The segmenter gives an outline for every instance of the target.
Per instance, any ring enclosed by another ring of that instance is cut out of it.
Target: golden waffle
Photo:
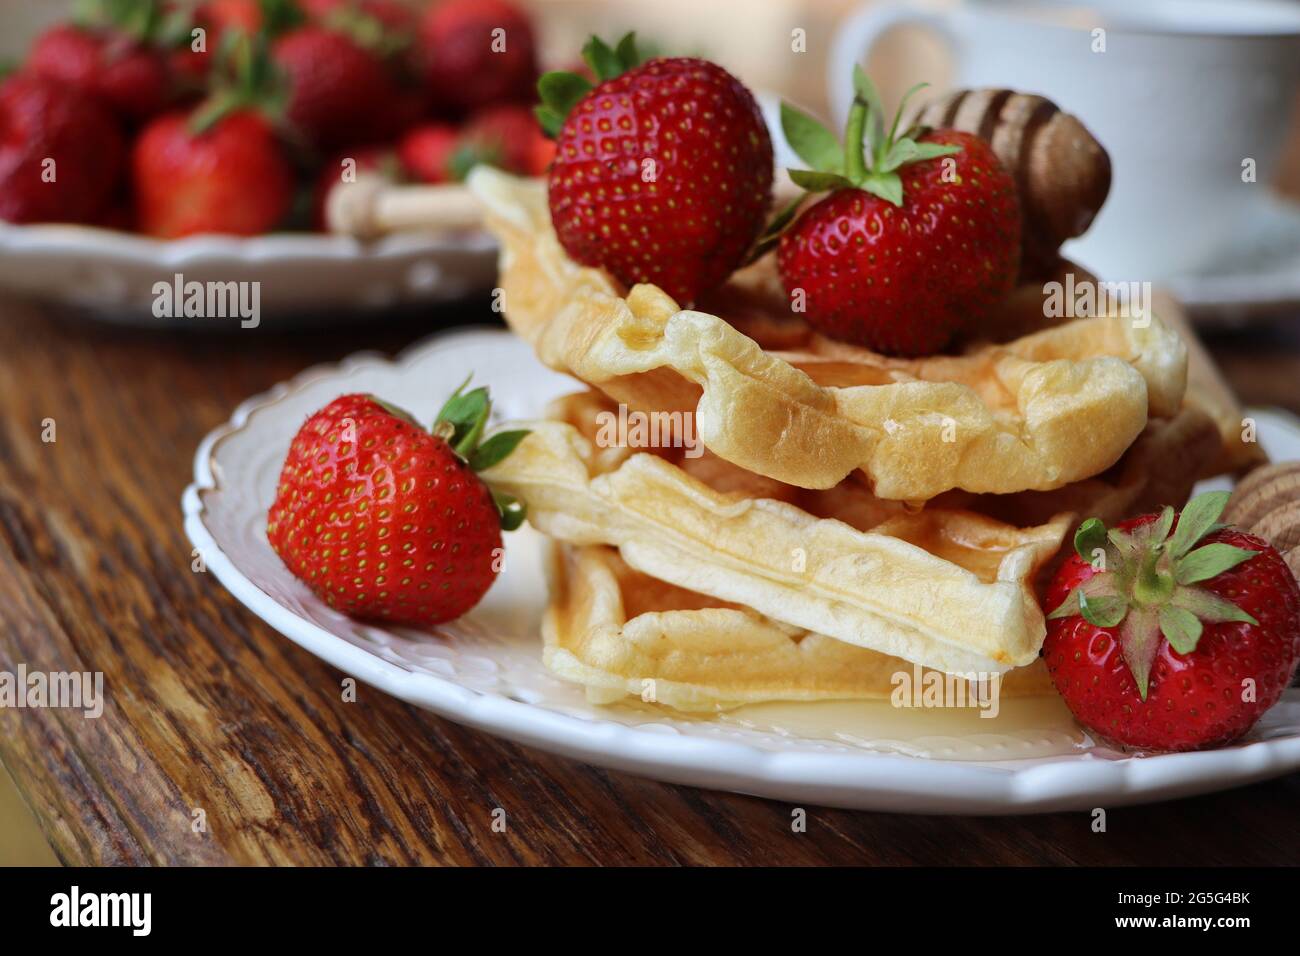
[[[611,703],[630,695],[686,711],[715,711],[746,703],[778,700],[881,699],[890,697],[898,673],[913,677],[913,666],[903,660],[769,620],[753,612],[652,578],[629,568],[612,548],[600,546],[571,547],[560,545],[552,572],[552,600],[543,621],[544,661],[559,676],[583,685],[593,703]],[[1028,666],[1010,671],[1001,681],[1000,693],[1014,696],[1029,696],[1055,693],[1040,659]]]
[[[932,504],[943,507],[968,509],[1013,523],[1035,524],[1067,512],[1073,524],[1087,517],[1099,517],[1110,527],[1129,517],[1157,510],[1164,505],[1183,506],[1197,481],[1223,472],[1223,441],[1215,420],[1200,408],[1188,406],[1172,419],[1154,419],[1115,466],[1101,474],[1053,491],[979,496],[957,491],[938,497]]]
[[[896,502],[878,500],[860,483],[851,481],[823,492],[792,488],[748,473],[710,455],[690,461],[679,453],[647,454],[624,448],[597,448],[571,421],[588,424],[602,400],[589,394],[560,400],[556,420],[526,423],[533,430],[512,455],[483,474],[493,487],[524,500],[532,523],[549,536],[574,545],[615,545],[628,566],[653,578],[749,608],[773,620],[948,672],[1001,671],[1031,663],[1037,656],[1046,627],[1031,585],[1036,571],[1056,553],[1069,526],[1065,515],[1037,527],[1022,528],[970,512],[940,508],[909,511]]]
[[[814,334],[790,312],[768,257],[741,273],[697,310],[683,310],[656,286],[640,285],[625,294],[601,271],[579,266],[567,258],[551,230],[543,185],[479,167],[470,184],[489,209],[489,226],[503,242],[502,271],[506,317],[547,365],[574,375],[632,408],[649,411],[692,411],[703,444],[722,458],[753,472],[804,488],[829,489],[858,468],[881,498],[922,502],[954,487],[981,494],[1049,490],[1098,474],[1114,464],[1152,416],[1171,416],[1179,411],[1186,382],[1186,351],[1178,335],[1152,316],[1148,325],[1119,317],[1077,320],[999,345],[972,346],[966,354],[911,360],[886,357]]]

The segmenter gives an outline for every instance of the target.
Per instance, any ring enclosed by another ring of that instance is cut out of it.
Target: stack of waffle
[[[1256,447],[1241,440],[1241,413],[1207,367],[1191,366],[1183,336],[1150,312],[1049,323],[1035,306],[1035,330],[1000,341],[972,342],[955,355],[893,359],[815,334],[791,309],[768,256],[688,311],[651,284],[623,290],[603,272],[570,261],[552,231],[543,185],[480,168],[471,181],[501,242],[506,319],[546,365],[571,375],[587,388],[556,402],[514,454],[484,476],[527,504],[530,522],[556,542],[551,602],[544,623],[546,665],[602,703],[634,695],[689,712],[763,701],[889,697],[894,674],[917,666],[970,677],[1000,673],[1004,694],[1052,693],[1038,656],[1046,627],[1036,591],[1080,518],[1096,515],[1109,522],[1165,504],[1182,505],[1196,480],[1249,465]],[[608,424],[636,415],[671,427],[652,448],[610,441]],[[1024,328],[1024,320],[1005,315],[998,328]]]

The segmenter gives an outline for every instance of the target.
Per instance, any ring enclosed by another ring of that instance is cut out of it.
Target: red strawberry
[[[1278,700],[1300,662],[1300,589],[1281,555],[1261,538],[1217,523],[1229,493],[1199,495],[1176,519],[1172,508],[1128,521],[1108,533],[1098,518],[1085,522],[1075,535],[1075,552],[1059,569],[1045,597],[1045,607],[1052,609],[1043,655],[1057,688],[1077,719],[1101,738],[1127,748],[1176,751],[1221,745],[1240,737]]]
[[[460,137],[459,131],[450,124],[433,122],[417,126],[407,131],[398,144],[398,154],[403,168],[409,177],[415,181],[435,184],[454,181],[459,178],[453,169],[452,162]]]
[[[139,226],[143,232],[167,239],[198,233],[260,234],[274,228],[287,215],[293,200],[294,172],[277,132],[278,104],[283,98],[261,35],[238,34],[220,51],[211,96],[194,111],[166,113],[148,125],[137,139],[132,156],[132,170]]]
[[[535,43],[531,21],[521,9],[503,0],[445,0],[430,7],[421,23],[417,40],[417,56],[431,93],[440,107],[458,114],[466,114],[501,101],[532,101],[538,73]]]
[[[463,179],[471,167],[480,162],[495,166],[509,172],[527,176],[540,176],[546,172],[555,155],[555,144],[544,133],[533,110],[523,105],[503,104],[485,110],[471,118],[461,133],[459,147],[454,161],[458,178]]]
[[[160,50],[127,34],[105,29],[89,29],[70,24],[61,24],[50,29],[37,39],[28,54],[26,69],[37,75],[69,84],[84,93],[98,97],[126,117],[137,120],[148,118],[163,109],[174,95],[173,78],[167,55]]]
[[[342,34],[383,65],[387,90],[369,103],[365,121],[358,129],[366,138],[377,141],[390,141],[420,120],[429,110],[429,97],[419,77],[419,67],[413,52],[413,41],[418,19],[412,8],[395,0],[316,0],[303,6],[322,28]],[[373,78],[377,74],[367,70],[367,75]]]
[[[583,265],[604,267],[625,285],[651,281],[684,305],[724,281],[743,261],[761,230],[770,201],[773,155],[769,136],[753,95],[728,72],[709,62],[691,58],[655,59],[641,65],[630,33],[614,51],[594,37],[583,52],[602,82],[594,88],[575,74],[549,73],[538,83],[543,103],[538,112],[544,128],[557,136],[556,156],[549,175],[549,207],[559,240],[572,258]]]
[[[815,169],[790,171],[795,182],[811,190],[833,192],[803,212],[779,238],[778,265],[785,289],[811,326],[828,335],[892,354],[923,355],[941,351],[960,330],[979,327],[980,320],[1010,292],[1020,267],[1021,221],[1015,184],[986,142],[968,133],[944,129],[896,139],[898,120],[886,136],[875,90],[860,69],[854,73],[858,96],[850,114],[843,153],[831,133],[811,118],[785,105],[782,123],[793,148]],[[863,156],[863,135],[870,115],[876,128],[869,157]]]
[[[343,395],[307,420],[292,442],[268,518],[268,539],[287,567],[333,608],[360,618],[427,627],[461,616],[477,604],[494,580],[500,565],[502,527],[512,531],[523,519],[522,509],[512,498],[494,495],[475,473],[506,457],[527,432],[501,432],[478,444],[491,407],[484,388],[457,391],[440,412],[431,435],[407,416],[367,395]]]
[[[378,107],[396,96],[394,80],[382,59],[352,38],[337,30],[317,25],[307,25],[294,30],[275,41],[272,57],[287,76],[291,96],[287,108],[287,118],[317,146],[330,147],[372,140],[378,133],[376,119]]]
[[[0,84],[0,219],[20,223],[47,222],[93,222],[107,210],[124,165],[125,143],[116,118],[102,104],[61,83],[21,73]]]
[[[430,183],[463,181],[474,165],[485,163],[519,175],[538,176],[545,172],[554,156],[554,142],[545,136],[532,110],[521,105],[505,104],[478,113],[462,130],[441,121],[426,123],[408,130],[399,143],[398,151],[404,167],[413,180]]]
[[[132,166],[139,224],[142,232],[167,239],[202,233],[225,233],[250,236],[270,231],[287,215],[293,198],[293,171],[269,121],[257,112],[247,109],[228,113],[206,128],[196,125],[197,114],[179,112],[162,115],[145,128],[134,146]]]

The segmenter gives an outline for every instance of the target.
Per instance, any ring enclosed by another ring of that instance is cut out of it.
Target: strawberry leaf
[[[1079,557],[1087,563],[1091,564],[1096,550],[1105,548],[1107,541],[1105,524],[1098,518],[1093,517],[1083,522],[1076,531],[1073,542],[1075,550]]]
[[[463,391],[468,382],[468,377],[446,402],[435,420],[435,425],[446,423],[452,425],[453,431],[448,443],[457,454],[466,459],[476,446],[484,428],[490,411],[490,403],[487,390],[484,386],[467,392]]]
[[[624,72],[622,63],[618,55],[599,37],[593,35],[584,46],[582,50],[582,58],[602,82],[615,78]]]
[[[1047,620],[1053,620],[1078,615],[1080,611],[1080,604],[1081,588],[1077,587],[1072,589],[1060,605],[1047,615]]]
[[[913,161],[926,160],[962,152],[963,147],[949,144],[919,142],[915,143],[916,153]]]
[[[1091,602],[1095,612],[1097,606],[1096,601],[1100,598],[1113,598],[1124,601],[1116,592],[1114,576],[1109,574],[1096,574],[1071,591],[1060,605],[1047,616],[1049,620],[1082,614],[1081,604],[1085,601]]]
[[[1166,506],[1162,511],[1156,521],[1139,527],[1134,531],[1135,537],[1140,537],[1143,543],[1153,543],[1158,544],[1165,541],[1174,522],[1175,512],[1172,507]]]
[[[1160,630],[1174,650],[1183,655],[1192,653],[1195,649],[1202,633],[1203,627],[1197,616],[1185,609],[1170,605],[1160,609],[1158,615]]]
[[[1090,597],[1080,588],[1078,601],[1080,614],[1090,623],[1098,627],[1107,628],[1113,627],[1123,621],[1128,610],[1128,602],[1122,597],[1114,595],[1095,595]]]
[[[548,106],[534,106],[534,114],[545,135],[552,139],[556,138],[562,129],[565,116]]]
[[[1206,535],[1212,531],[1224,509],[1230,496],[1228,491],[1206,493],[1196,497],[1185,506],[1179,519],[1179,523],[1171,542],[1169,552],[1172,558],[1176,561],[1185,555]]]
[[[623,67],[623,73],[642,64],[645,60],[637,47],[635,31],[630,31],[622,37],[615,48],[615,52]]]
[[[860,185],[862,189],[887,201],[896,206],[902,206],[903,198],[902,180],[897,173],[892,172],[870,174]]]
[[[960,146],[930,143],[919,143],[907,138],[895,141],[878,166],[880,172],[889,172],[895,170],[908,163],[952,154],[962,151]]]
[[[490,489],[491,496],[500,517],[500,523],[502,530],[509,532],[515,530],[521,526],[526,516],[526,505],[511,495]]]
[[[853,85],[856,98],[867,106],[870,122],[866,134],[867,140],[871,146],[873,154],[884,145],[883,122],[884,112],[883,103],[876,87],[860,65],[855,65],[853,75]]]
[[[1176,589],[1171,599],[1171,605],[1187,610],[1203,621],[1214,623],[1221,622],[1243,622],[1258,626],[1258,621],[1252,616],[1225,599],[1203,589],[1190,587]]]
[[[900,101],[899,106],[895,114],[888,136],[888,141],[892,142],[897,138],[898,126],[902,116],[904,113],[908,102],[914,94],[930,85],[925,82],[920,82],[912,86],[905,92]]]
[[[1160,630],[1157,611],[1149,608],[1135,608],[1125,618],[1120,636],[1122,654],[1137,684],[1141,700],[1146,701],[1150,671],[1159,647]]]
[[[545,132],[553,137],[558,134],[568,114],[593,88],[591,83],[584,78],[574,73],[563,71],[552,71],[541,75],[537,87],[541,105],[534,110]]]
[[[1132,535],[1119,529],[1110,529],[1107,533],[1107,539],[1113,545],[1122,561],[1127,563],[1133,561],[1138,549],[1138,544]]]
[[[529,434],[529,430],[511,430],[496,433],[471,452],[468,460],[471,468],[475,471],[483,471],[498,463],[512,453],[523,438]]]
[[[793,182],[811,192],[827,191],[850,187],[853,185],[845,176],[834,173],[806,170],[790,169],[789,174]]]
[[[463,183],[474,166],[481,164],[502,167],[503,158],[499,147],[495,144],[463,142],[455,147],[447,161],[446,166],[452,180]]]
[[[783,102],[781,106],[781,123],[784,134],[792,149],[813,170],[839,174],[843,174],[843,148],[833,133],[817,120],[787,103]]]
[[[1197,549],[1186,555],[1175,563],[1174,568],[1175,578],[1178,584],[1185,585],[1211,579],[1252,558],[1258,553],[1252,550],[1240,548],[1224,543],[1212,543]]]

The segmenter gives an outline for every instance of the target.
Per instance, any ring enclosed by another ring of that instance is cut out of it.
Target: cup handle
[[[893,3],[866,7],[851,15],[837,30],[828,61],[827,84],[828,97],[836,123],[841,125],[845,122],[853,99],[852,70],[890,29],[900,25],[913,25],[925,27],[937,33],[956,56],[960,53],[959,38],[950,25],[948,13],[919,10],[907,4]]]

